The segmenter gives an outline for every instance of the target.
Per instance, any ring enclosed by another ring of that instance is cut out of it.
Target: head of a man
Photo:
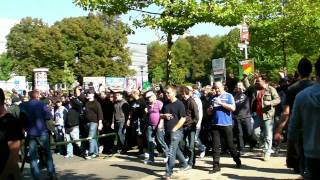
[[[259,89],[265,89],[267,82],[266,78],[264,76],[260,75],[256,78],[256,87]]]
[[[186,86],[182,86],[184,87],[181,87],[180,91],[183,98],[185,100],[189,99],[191,94],[190,89]]]
[[[134,98],[136,100],[138,100],[140,97],[140,91],[137,89],[135,89],[131,91],[131,95],[133,99]]]
[[[298,68],[297,67],[300,78],[304,78],[309,77],[312,72],[312,64],[310,60],[304,57],[305,58],[303,58],[299,61]]]
[[[32,91],[31,94],[31,99],[40,100],[41,97],[40,92],[40,91],[36,89]]]
[[[214,88],[216,95],[218,95],[218,96],[224,93],[225,92],[223,83],[220,81],[216,82],[215,81]]]
[[[156,95],[151,91],[148,91],[145,96],[147,100],[150,104],[153,104],[157,99]]]
[[[121,101],[123,98],[123,94],[119,91],[114,93],[114,97],[116,101]]]
[[[238,93],[246,91],[245,90],[245,88],[242,82],[238,82],[235,90],[237,94]]]
[[[172,86],[169,86],[167,87],[165,92],[167,97],[170,102],[174,102],[176,98],[176,94],[177,92],[176,88]]]

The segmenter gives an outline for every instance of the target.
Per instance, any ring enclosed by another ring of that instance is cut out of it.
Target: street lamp
[[[143,90],[143,69],[145,66],[144,65],[140,65],[141,79],[141,86]]]

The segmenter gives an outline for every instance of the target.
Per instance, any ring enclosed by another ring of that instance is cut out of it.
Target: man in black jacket
[[[102,121],[103,119],[103,114],[101,106],[99,102],[95,100],[93,91],[89,91],[87,98],[88,100],[85,105],[85,117],[89,131],[88,138],[92,138],[89,141],[89,153],[86,159],[90,159],[95,157],[98,156],[99,151],[98,150],[97,138],[96,140],[95,138],[97,134],[97,129],[100,131],[103,127]]]
[[[186,120],[183,126],[184,135],[184,139],[183,139],[186,146],[186,150],[188,158],[188,163],[190,167],[194,167],[195,163],[195,142],[196,126],[199,119],[199,113],[197,105],[195,101],[192,97],[192,93],[189,89],[189,88],[185,86],[181,88],[181,94],[184,100],[184,102],[186,113]]]

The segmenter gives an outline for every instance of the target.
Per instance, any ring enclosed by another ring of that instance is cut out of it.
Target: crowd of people
[[[0,89],[0,149],[5,149],[5,153],[0,154],[0,179],[11,177],[16,174],[18,168],[14,162],[18,161],[19,148],[24,157],[29,157],[31,166],[31,172],[34,179],[40,179],[40,170],[38,161],[39,147],[42,151],[50,179],[56,178],[50,143],[59,142],[56,146],[55,153],[63,155],[66,159],[77,155],[89,160],[102,154],[125,154],[134,147],[138,149],[137,155],[145,157],[145,164],[154,164],[156,155],[162,157],[165,165],[166,178],[171,179],[177,158],[181,171],[185,171],[196,167],[196,158],[203,158],[206,154],[211,153],[213,157],[211,174],[221,171],[220,158],[222,153],[230,154],[235,163],[235,168],[242,168],[241,155],[255,149],[261,149],[262,159],[267,162],[281,142],[287,141],[287,166],[308,179],[316,179],[320,177],[316,167],[320,160],[320,122],[317,117],[320,111],[320,95],[318,91],[320,79],[320,59],[315,65],[316,81],[311,81],[312,64],[308,59],[304,58],[299,62],[297,70],[299,78],[291,79],[281,76],[279,83],[268,82],[268,78],[261,74],[251,77],[245,76],[239,82],[228,78],[226,82],[215,82],[213,86],[206,86],[202,88],[195,86],[169,86],[145,92],[135,89],[129,93],[124,91],[107,89],[98,93],[92,88],[83,91],[80,85],[67,94],[56,92],[42,93],[36,90],[20,95],[13,91],[9,98],[5,98],[4,92]],[[96,138],[99,134],[108,134],[115,132],[115,136]],[[87,140],[78,141],[83,138]]]

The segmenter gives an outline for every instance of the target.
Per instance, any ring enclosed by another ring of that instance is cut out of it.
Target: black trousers
[[[213,166],[220,166],[220,155],[221,151],[220,147],[221,145],[220,140],[220,136],[224,137],[225,138],[226,148],[228,148],[234,160],[239,159],[240,154],[237,151],[235,146],[233,142],[233,127],[231,126],[223,126],[213,125],[212,128],[213,146]]]
[[[320,178],[320,173],[319,169],[320,159],[308,158],[306,158],[306,166],[309,172],[309,176],[310,180],[319,180]]]

